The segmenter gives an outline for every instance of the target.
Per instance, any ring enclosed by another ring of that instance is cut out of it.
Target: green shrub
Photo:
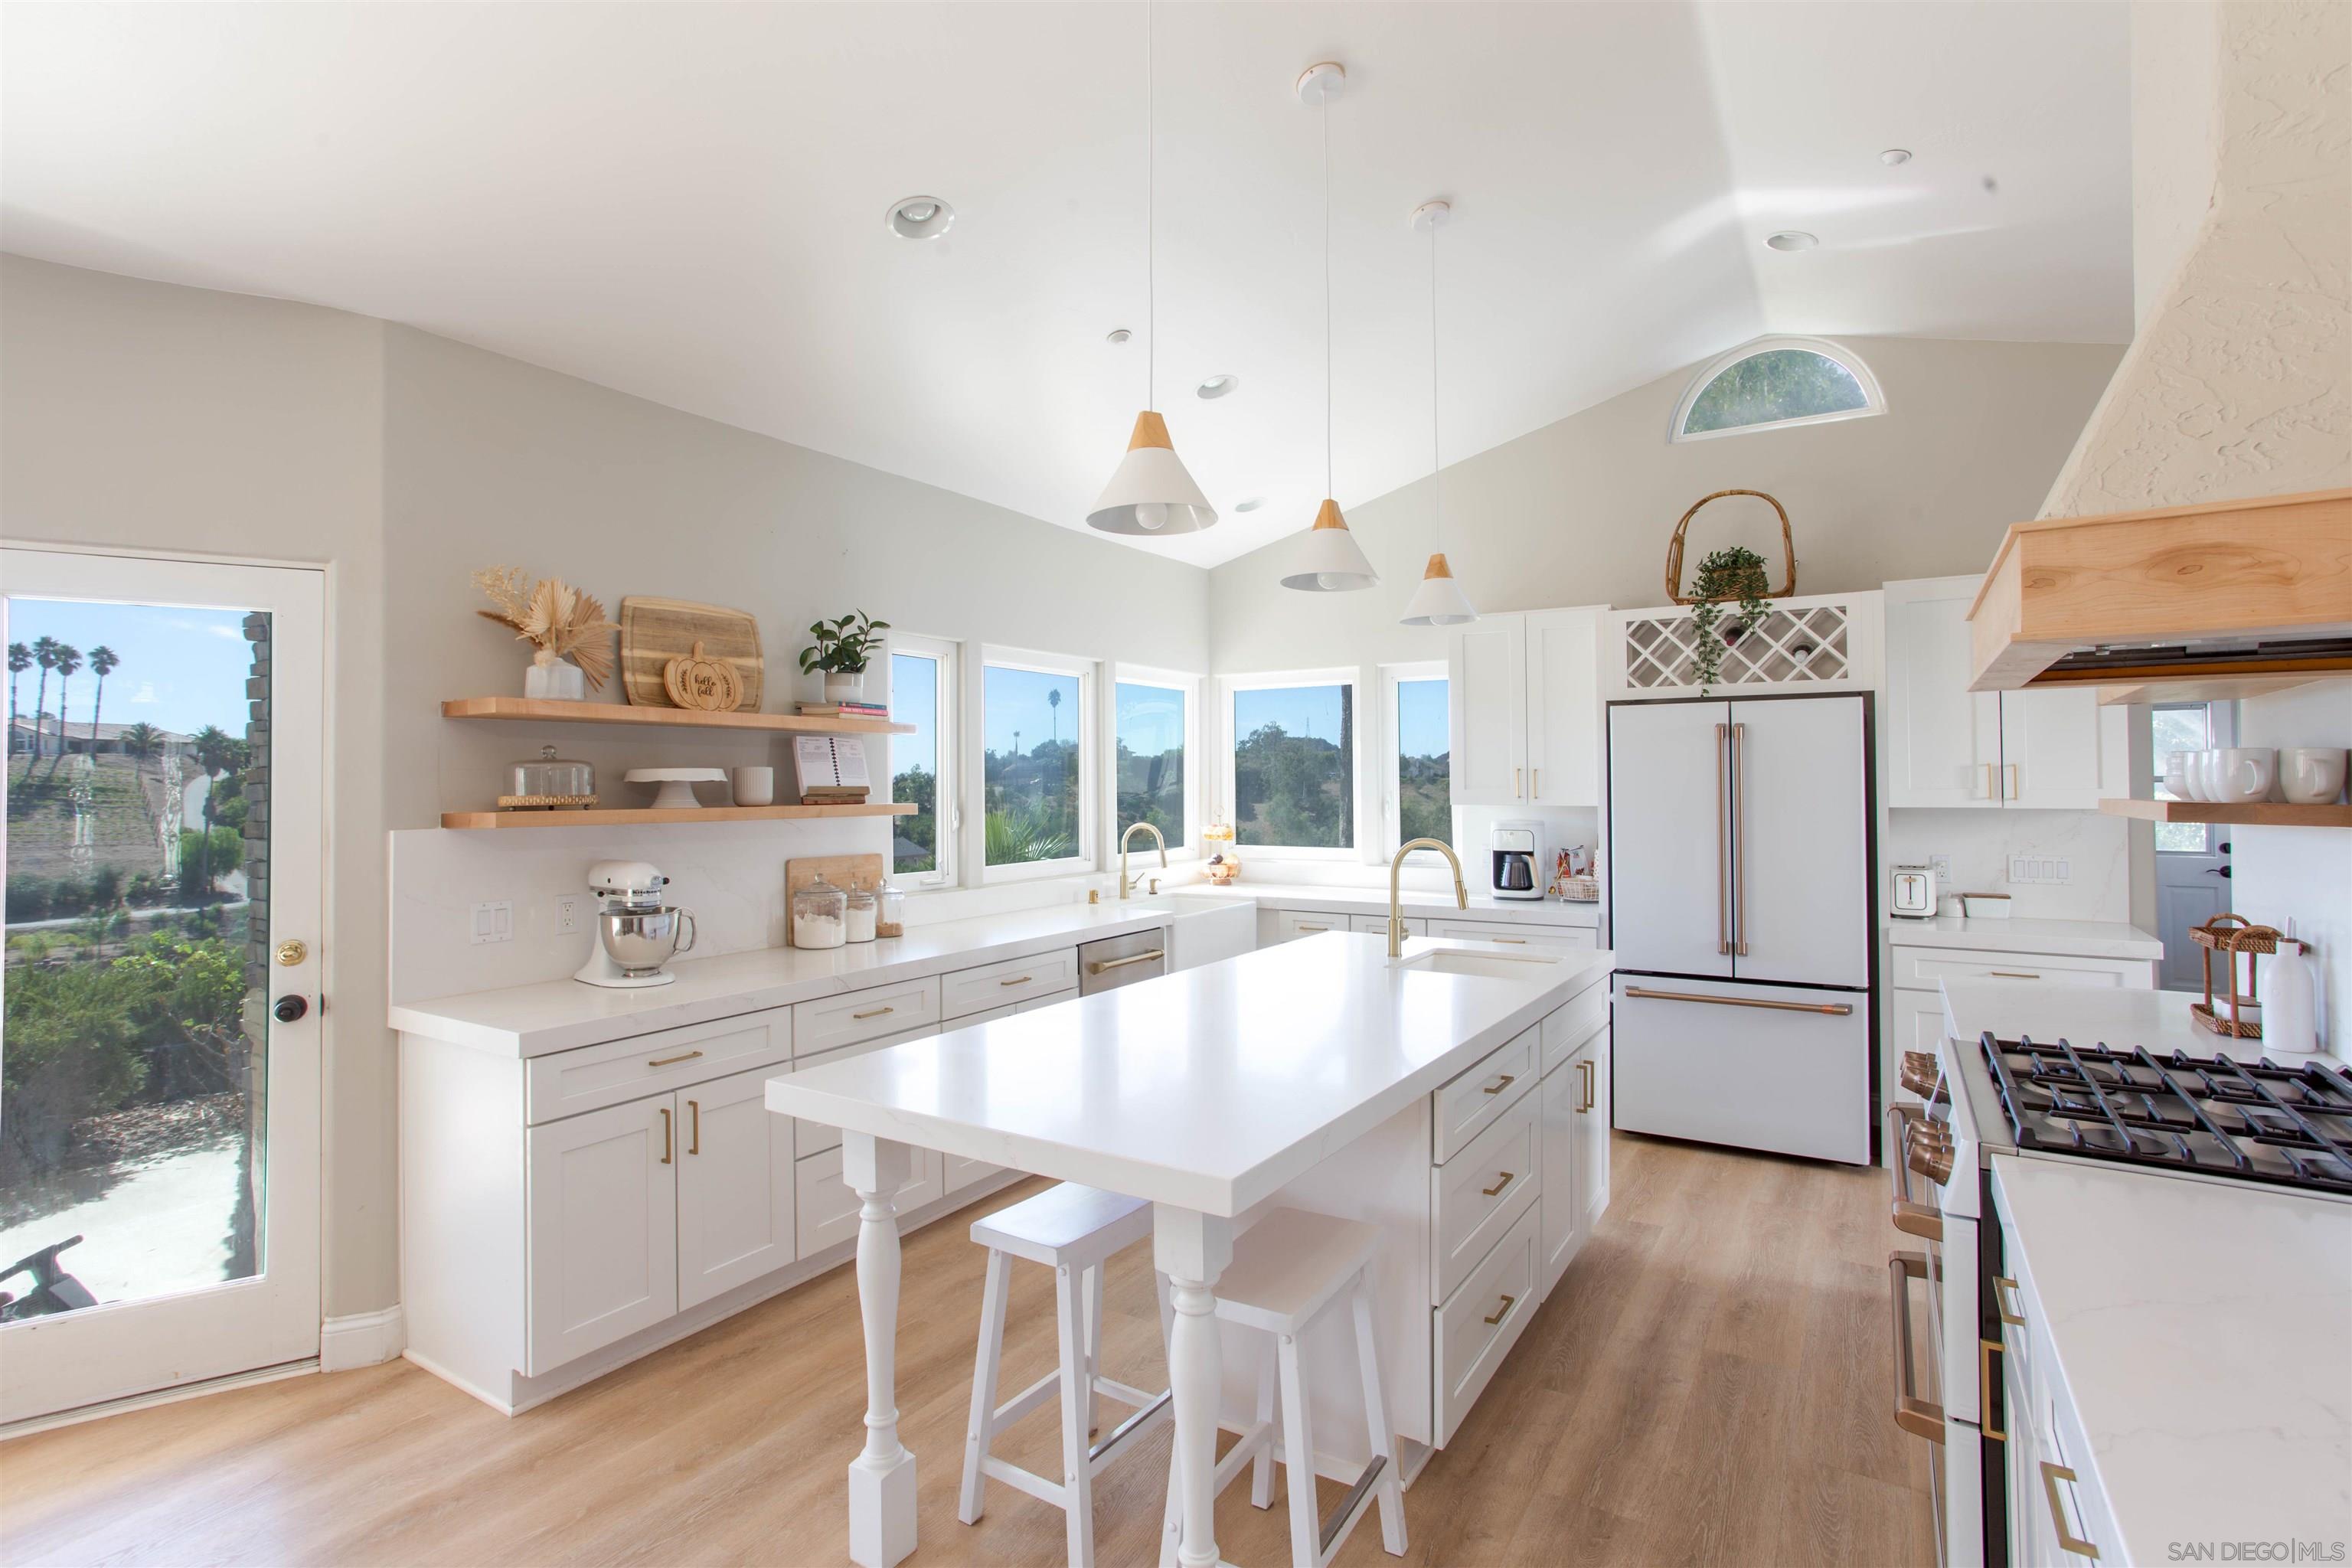
[[[142,1087],[146,1074],[140,1047],[153,1016],[154,977],[146,974],[117,975],[116,965],[77,964],[55,968],[22,968],[10,972],[5,986],[5,1054],[0,1058],[0,1138],[9,1164],[46,1170],[62,1162],[69,1148],[75,1121],[118,1107]]]

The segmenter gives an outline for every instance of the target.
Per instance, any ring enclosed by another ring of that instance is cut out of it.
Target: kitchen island
[[[1223,1377],[1213,1293],[1239,1232],[1285,1190],[1347,1164],[1354,1146],[1420,1133],[1424,1217],[1448,1202],[1442,1170],[1475,1160],[1480,1139],[1513,1131],[1502,1122],[1526,1100],[1550,1055],[1553,1018],[1565,1052],[1573,1015],[1596,999],[1604,1023],[1609,952],[1536,956],[1476,943],[1420,940],[1392,961],[1379,936],[1332,931],[1022,1016],[999,1020],[767,1080],[770,1110],[844,1129],[843,1176],[860,1202],[856,1258],[869,1379],[865,1447],[849,1467],[851,1557],[869,1568],[887,1568],[915,1550],[915,1458],[898,1441],[894,1363],[899,1263],[895,1200],[915,1150],[929,1150],[1119,1192],[1154,1203],[1155,1265],[1170,1277],[1176,1310],[1170,1360],[1181,1489],[1181,1562],[1195,1568],[1216,1562],[1211,1474]],[[1519,1216],[1486,1258],[1524,1250],[1528,1274],[1485,1321],[1507,1324],[1514,1341],[1544,1282],[1529,1205],[1539,1184],[1523,1158],[1500,1210],[1465,1217],[1474,1231]],[[1473,1291],[1487,1265],[1472,1259],[1454,1270],[1443,1237],[1429,1266]],[[1437,1310],[1436,1356],[1444,1360],[1450,1300]],[[1462,1385],[1473,1398],[1491,1363]],[[1577,1109],[1593,1109],[1601,1090],[1588,1088]],[[1368,1165],[1395,1165],[1392,1148]]]

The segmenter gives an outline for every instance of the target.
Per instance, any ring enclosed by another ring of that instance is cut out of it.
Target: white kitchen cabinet
[[[1601,793],[1597,668],[1601,607],[1580,607],[1518,614],[1488,615],[1454,632],[1449,638],[1449,724],[1452,752],[1452,798],[1456,805],[1593,806]]]
[[[795,1162],[796,1227],[799,1257],[804,1258],[840,1243],[856,1239],[860,1221],[860,1204],[856,1193],[844,1183],[842,1150],[837,1146]],[[938,1151],[911,1149],[910,1173],[896,1195],[897,1210],[901,1216],[944,1195],[944,1156]]]
[[[1601,609],[1594,607],[1532,612],[1526,617],[1528,799],[1538,805],[1563,806],[1598,806],[1601,791],[1597,665]]]
[[[1442,920],[1426,921],[1428,936],[1528,947],[1531,951],[1566,952],[1597,948],[1597,931],[1591,927],[1564,925],[1537,925]]]
[[[690,1308],[794,1261],[793,1120],[766,1110],[764,1083],[778,1069],[762,1068],[676,1091],[674,1115],[684,1139],[676,1155],[677,1309]]]
[[[1388,929],[1388,917],[1376,915],[1355,915],[1349,918],[1347,929],[1357,933],[1386,936]],[[1430,934],[1431,922],[1427,919],[1407,918],[1404,921],[1407,937],[1423,937]]]
[[[532,1127],[526,1135],[528,1185],[526,1252],[528,1333],[524,1373],[537,1374],[670,1317],[677,1310],[675,1108],[669,1094]]]
[[[1451,799],[1454,805],[1508,805],[1522,800],[1527,757],[1526,700],[1527,666],[1524,615],[1488,615],[1449,634],[1448,678]]]
[[[2095,810],[2101,797],[2128,795],[2126,716],[2123,707],[2102,709],[2093,690],[1969,691],[1972,662],[1968,613],[1980,581],[1971,576],[1886,584],[1886,770],[1889,806]]]
[[[1577,1125],[1580,1178],[1579,1197],[1582,1205],[1584,1235],[1590,1236],[1604,1214],[1611,1198],[1612,1036],[1606,1029],[1594,1039],[1581,1058],[1590,1064],[1586,1075],[1584,1116]]]
[[[1318,910],[1280,909],[1274,910],[1276,942],[1286,942],[1335,931],[1344,931],[1349,930],[1349,917],[1344,914]]]
[[[1542,1289],[1548,1295],[1597,1226],[1609,1202],[1609,1036],[1605,1027],[1546,1075],[1539,1088],[1538,1116],[1542,1167],[1541,1225]]]

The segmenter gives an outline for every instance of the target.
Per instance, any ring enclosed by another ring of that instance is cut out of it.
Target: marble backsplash
[[[2131,919],[2127,820],[2091,812],[1905,808],[1890,810],[1880,856],[1882,866],[1925,862],[1937,853],[1949,856],[1953,876],[1946,892],[1994,892],[2010,894],[2013,917],[2127,921]],[[2065,860],[2071,874],[2066,883],[2011,883],[2009,859],[2018,856]]]

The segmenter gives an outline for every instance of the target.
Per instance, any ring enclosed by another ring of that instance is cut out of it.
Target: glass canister
[[[877,933],[904,934],[905,895],[899,889],[886,888],[881,890],[878,915]]]
[[[826,881],[820,873],[812,885],[793,894],[791,913],[793,946],[802,948],[819,949],[841,947],[846,939],[846,893]]]
[[[852,889],[845,895],[845,937],[847,942],[855,943],[876,941],[878,901],[877,894],[873,890]]]
[[[586,762],[559,758],[555,745],[543,745],[540,758],[511,763],[505,803],[523,805],[572,805],[593,801],[595,791],[593,766]]]

